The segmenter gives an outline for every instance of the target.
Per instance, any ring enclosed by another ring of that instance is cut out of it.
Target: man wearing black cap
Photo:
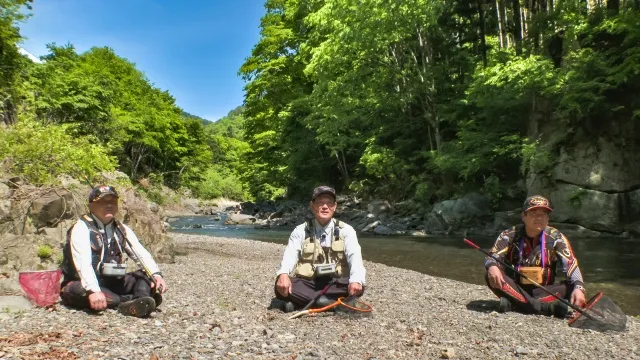
[[[284,253],[280,268],[276,274],[275,294],[282,302],[280,308],[286,312],[303,307],[315,299],[314,308],[328,305],[339,297],[362,296],[366,273],[363,263],[360,246],[354,228],[333,218],[337,206],[336,191],[328,186],[321,186],[314,189],[310,203],[314,218],[296,227],[292,233]]]
[[[109,308],[117,308],[121,314],[142,317],[146,316],[155,310],[162,300],[161,296],[167,288],[157,265],[150,254],[141,244],[131,229],[114,218],[118,210],[118,194],[114,187],[101,185],[92,189],[88,197],[90,213],[83,216],[67,231],[67,240],[64,247],[62,268],[64,276],[61,293],[63,304],[78,308],[88,308],[99,311]],[[145,265],[153,276],[154,282],[150,281],[142,270],[126,274],[125,253]],[[151,288],[157,286],[156,290]]]
[[[513,309],[525,313],[540,314],[564,318],[568,311],[568,307],[511,270],[503,268],[494,258],[509,263],[519,271],[557,295],[571,301],[575,305],[579,307],[585,303],[585,290],[582,275],[568,239],[559,230],[548,226],[549,214],[552,210],[549,200],[537,195],[526,198],[521,216],[523,223],[501,233],[490,251],[491,257],[487,257],[485,263],[487,284],[493,293],[500,297],[500,313]],[[566,281],[555,283],[558,264],[566,277]]]

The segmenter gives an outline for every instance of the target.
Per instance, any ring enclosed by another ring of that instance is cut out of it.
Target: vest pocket
[[[310,278],[312,278],[314,274],[314,270],[312,264],[308,263],[300,263],[297,268],[296,270],[296,274],[301,277]]]
[[[301,256],[303,260],[312,261],[313,261],[314,254],[315,248],[315,244],[309,242],[304,245],[302,251]]]

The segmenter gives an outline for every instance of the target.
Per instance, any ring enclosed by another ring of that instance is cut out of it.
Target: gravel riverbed
[[[640,320],[630,317],[625,333],[601,333],[570,328],[566,321],[540,316],[523,315],[516,313],[498,314],[496,297],[484,287],[426,275],[366,261],[368,287],[363,300],[371,304],[375,310],[368,316],[350,316],[330,313],[290,320],[280,310],[267,310],[273,295],[274,274],[284,249],[281,245],[248,240],[179,234],[172,234],[180,253],[175,264],[161,264],[169,289],[159,312],[146,319],[124,317],[111,310],[96,315],[59,306],[49,310],[39,309],[16,313],[0,313],[0,359],[212,359],[225,358],[248,359],[435,359],[442,358],[465,359],[501,359],[520,358],[539,359],[640,359]],[[481,272],[481,258],[477,264]]]

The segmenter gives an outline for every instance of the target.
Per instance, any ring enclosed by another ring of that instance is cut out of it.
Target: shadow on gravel
[[[467,309],[469,310],[486,313],[490,313],[498,310],[499,306],[499,300],[473,300],[466,305]]]

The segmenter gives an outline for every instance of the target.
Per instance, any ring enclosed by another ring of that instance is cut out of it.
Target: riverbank
[[[175,264],[162,265],[170,290],[160,313],[149,319],[124,318],[111,310],[97,316],[58,307],[56,311],[34,310],[0,316],[0,358],[41,358],[63,359],[92,358],[148,359],[155,354],[160,359],[210,359],[214,358],[263,359],[407,359],[440,358],[444,349],[452,349],[458,359],[512,358],[517,354],[531,358],[639,358],[640,321],[630,317],[627,332],[606,334],[569,328],[565,321],[539,316],[526,316],[515,313],[499,314],[491,312],[497,305],[495,297],[484,287],[426,275],[366,261],[368,288],[364,300],[374,305],[374,312],[370,317],[355,319],[329,314],[288,321],[284,313],[266,309],[272,297],[273,275],[279,263],[284,246],[247,240],[178,234],[172,234],[178,253]],[[26,334],[42,334],[31,338]]]

